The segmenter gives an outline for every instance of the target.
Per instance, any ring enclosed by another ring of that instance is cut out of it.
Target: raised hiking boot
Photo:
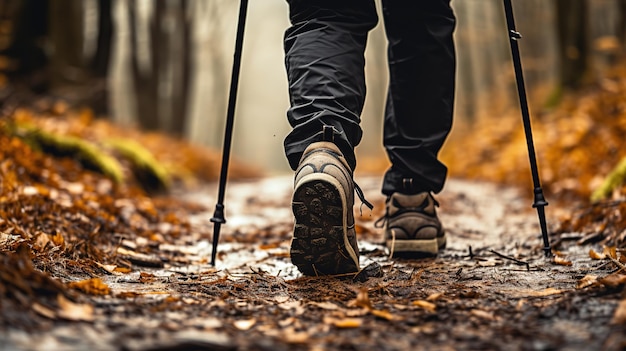
[[[292,201],[292,208],[295,219],[294,231],[290,253],[292,262],[303,274],[312,276],[348,273],[359,271],[359,252],[357,244],[353,213],[354,195],[354,184],[351,171],[343,155],[333,142],[317,142],[310,145],[304,152],[295,175],[295,186]]]
[[[398,193],[394,193],[387,199],[385,216],[379,220],[378,225],[384,224],[386,246],[391,250],[391,255],[400,256],[436,256],[439,250],[445,248],[446,242],[445,232],[437,216],[436,211],[437,202],[428,191],[413,195],[406,195]]]

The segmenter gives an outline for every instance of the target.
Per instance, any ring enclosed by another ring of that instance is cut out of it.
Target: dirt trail
[[[229,184],[227,189],[226,216],[217,268],[210,267],[207,260],[210,255],[211,212],[194,215],[192,222],[197,229],[196,234],[154,248],[147,242],[126,243],[127,249],[145,253],[150,258],[163,263],[163,267],[149,268],[149,259],[139,262],[132,273],[107,275],[103,279],[113,291],[110,296],[92,298],[96,307],[95,320],[83,323],[55,322],[45,331],[6,331],[0,334],[3,350],[91,349],[96,350],[212,350],[216,349],[265,350],[301,349],[306,350],[341,349],[358,350],[461,349],[494,349],[531,350],[561,349],[576,350],[601,349],[618,350],[626,347],[626,331],[623,324],[610,324],[622,296],[623,285],[615,291],[605,287],[575,288],[585,275],[606,276],[615,269],[605,261],[590,260],[589,247],[569,246],[563,250],[564,259],[573,265],[557,265],[543,258],[536,216],[530,207],[530,195],[489,184],[451,180],[438,198],[441,204],[440,215],[449,235],[447,250],[436,259],[408,260],[390,259],[374,222],[382,213],[384,205],[377,178],[356,178],[367,197],[376,207],[372,213],[364,206],[362,216],[355,207],[361,252],[361,265],[382,273],[382,277],[370,276],[361,280],[350,277],[303,278],[289,262],[289,240],[292,223],[290,208],[291,177],[274,177],[252,182]],[[180,197],[212,207],[215,203],[215,186]]]

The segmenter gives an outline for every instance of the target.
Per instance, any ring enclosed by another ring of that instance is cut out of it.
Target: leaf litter
[[[378,194],[379,178],[363,176],[359,182],[376,207],[372,214],[356,215],[364,269],[356,276],[302,277],[289,262],[289,244],[292,221],[288,209],[291,179],[284,177],[234,181],[229,185],[228,222],[224,229],[217,268],[208,264],[211,231],[210,210],[204,205],[215,203],[214,186],[182,180],[171,194],[151,195],[132,177],[121,185],[73,158],[40,153],[21,139],[4,133],[0,133],[0,324],[7,343],[18,349],[46,349],[45,339],[72,348],[151,350],[186,348],[213,349],[374,349],[386,350],[427,349],[445,346],[463,349],[623,348],[626,344],[624,329],[624,232],[620,189],[606,202],[583,205],[575,211],[560,211],[566,215],[550,230],[558,251],[553,262],[542,259],[535,218],[518,191],[482,182],[453,180],[439,198],[442,205],[441,215],[449,233],[449,247],[438,258],[415,260],[390,258],[372,221],[383,213],[384,199]],[[109,134],[135,137],[162,162],[175,164],[172,149],[183,150],[186,174],[197,172],[200,165],[218,159],[163,136],[122,130],[79,113],[75,116],[21,115],[38,126],[99,142]],[[564,183],[555,185],[559,200],[576,198],[582,205],[591,188],[573,189]],[[593,110],[591,97],[567,108]],[[249,178],[255,171],[242,169],[240,178]],[[80,331],[82,338],[68,337],[68,330]],[[495,181],[510,182],[514,172]],[[580,128],[575,139],[588,138]],[[29,331],[29,338],[19,338],[20,331]],[[197,179],[216,179],[204,173]],[[499,175],[512,166],[503,165]]]

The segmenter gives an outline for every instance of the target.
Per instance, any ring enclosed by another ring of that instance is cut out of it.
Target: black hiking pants
[[[438,159],[438,153],[451,128],[455,85],[455,53],[453,39],[455,17],[448,0],[382,0],[382,10],[388,43],[388,57],[390,77],[384,123],[384,146],[392,165],[384,176],[382,193],[389,195],[396,191],[407,194],[425,191],[438,192],[442,189],[448,169]],[[343,153],[353,170],[356,166],[354,150],[361,140],[360,115],[363,108],[366,91],[364,75],[364,53],[368,33],[378,22],[374,0],[289,0],[291,27],[287,29],[284,40],[286,69],[289,83],[290,107],[287,113],[288,120],[293,128],[284,143],[286,155],[292,169],[296,169],[302,153],[309,144],[323,140],[322,128],[331,125],[334,129],[334,141]]]

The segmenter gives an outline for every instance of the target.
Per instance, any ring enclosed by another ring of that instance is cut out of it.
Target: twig
[[[622,271],[622,270],[626,270],[626,265],[622,264],[621,262],[614,258],[609,255],[606,256],[616,265],[620,268],[616,273]]]
[[[490,252],[504,259],[510,260],[514,262],[519,265],[525,265],[527,269],[527,271],[530,271],[530,266],[528,262],[522,261],[512,257],[499,253],[492,249],[491,248]]]

